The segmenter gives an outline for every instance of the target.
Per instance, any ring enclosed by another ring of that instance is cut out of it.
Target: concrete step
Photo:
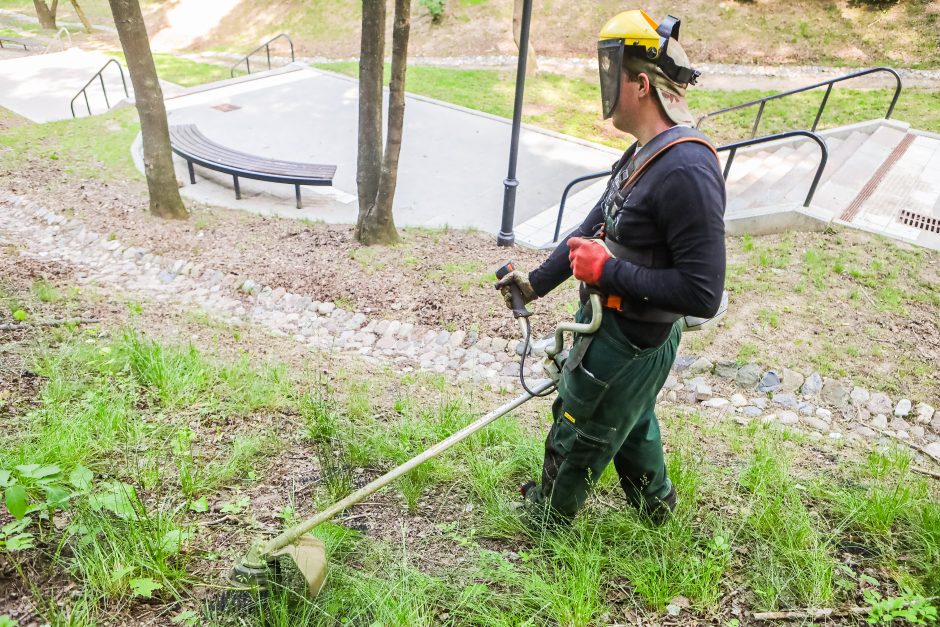
[[[845,161],[853,155],[869,137],[869,133],[856,131],[844,138],[826,138],[830,148],[828,162],[820,181],[820,187],[827,182],[842,165]],[[829,142],[834,140],[839,142],[834,147]]]
[[[764,161],[771,153],[771,151],[763,150],[762,151],[747,153],[742,153],[735,156],[726,183],[726,187],[733,188],[739,187],[741,181],[748,175],[756,169],[763,167]],[[721,167],[723,172],[727,161],[727,153],[722,153]]]
[[[729,201],[727,212],[733,212],[761,204],[771,204],[778,202],[767,195],[767,191],[787,175],[802,159],[795,148],[786,147],[776,150],[766,162],[768,166],[745,188],[736,193],[734,198]]]
[[[936,209],[940,201],[940,179],[937,175],[937,165],[940,161],[940,141],[911,135],[912,139],[906,150],[887,172],[869,197],[863,202],[851,224],[858,227],[874,230],[908,241],[933,240],[940,234],[900,221],[901,212],[905,210],[928,219],[940,219],[940,212]]]
[[[812,140],[807,140],[796,150],[790,160],[793,164],[791,170],[776,183],[772,184],[765,192],[764,196],[769,202],[778,203],[782,202],[802,204],[808,191],[821,159],[821,151],[818,145]]]
[[[832,172],[826,183],[820,187],[814,199],[814,203],[834,212],[838,215],[848,206],[905,135],[907,131],[887,126],[883,126],[878,128]]]
[[[609,180],[605,177],[592,182],[584,182],[581,189],[576,188],[567,198],[559,238],[563,238],[566,233],[581,224],[603,193]],[[555,204],[515,227],[515,235],[518,242],[525,245],[536,248],[545,248],[553,246],[553,237],[557,219],[558,204]]]
[[[765,175],[768,170],[783,162],[786,156],[786,152],[775,151],[773,152],[761,152],[754,156],[752,164],[745,175],[735,180],[729,181],[726,185],[727,193],[729,200],[738,198],[757,181]],[[732,174],[736,166],[732,165]]]

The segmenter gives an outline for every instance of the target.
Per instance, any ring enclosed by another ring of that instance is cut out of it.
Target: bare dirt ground
[[[488,234],[453,230],[402,230],[402,242],[396,246],[365,248],[354,241],[351,227],[308,223],[253,215],[226,209],[197,207],[188,221],[161,221],[146,214],[146,188],[138,181],[110,182],[89,179],[77,182],[60,161],[37,159],[0,174],[0,186],[82,219],[90,228],[170,258],[186,259],[275,288],[280,287],[373,316],[516,339],[517,330],[493,287],[493,271],[511,256],[522,269],[533,269],[548,252],[499,248]],[[735,359],[846,378],[877,390],[938,404],[940,349],[940,293],[940,254],[877,239],[857,231],[841,230],[828,233],[795,233],[750,239],[728,239],[728,288],[732,295],[731,313],[719,331],[686,337],[683,351],[713,359]],[[534,330],[543,335],[574,312],[577,299],[573,280],[532,305]]]

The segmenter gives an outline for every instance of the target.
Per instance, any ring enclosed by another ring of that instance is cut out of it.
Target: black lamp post
[[[532,0],[524,0],[519,42],[519,52],[517,70],[508,172],[507,177],[504,181],[504,195],[501,228],[497,238],[498,246],[512,246],[515,238],[513,231],[516,190],[520,182],[515,178],[518,153],[518,145],[521,126],[521,121],[530,23],[532,8]]]

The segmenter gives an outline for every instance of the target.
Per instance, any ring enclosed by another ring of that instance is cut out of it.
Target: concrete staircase
[[[803,206],[821,157],[818,145],[810,139],[798,137],[739,150],[733,161],[727,182],[726,224],[729,235],[772,233],[793,230],[819,230],[833,222],[940,250],[940,136],[911,129],[907,123],[890,120],[875,120],[820,132],[829,149],[829,158],[810,206]],[[606,179],[599,180],[569,197],[561,230],[562,236],[580,223],[597,201],[606,185]],[[557,204],[517,227],[517,240],[538,247],[550,247],[557,213]],[[721,155],[723,167],[728,156],[724,151]]]

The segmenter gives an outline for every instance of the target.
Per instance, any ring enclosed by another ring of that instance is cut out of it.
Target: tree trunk
[[[58,0],[54,0],[51,10],[44,0],[33,0],[33,2],[41,28],[48,30],[56,30],[57,26],[56,21],[56,12]]]
[[[77,0],[70,0],[72,5],[84,28],[87,33],[92,33],[93,27],[84,12],[81,8]]]
[[[147,33],[138,0],[109,0],[135,93],[135,101],[141,125],[144,167],[148,186],[151,213],[163,218],[187,218],[188,214],[180,196],[172,159],[165,106],[151,52]]]
[[[393,242],[398,240],[391,214],[391,199],[388,192],[394,193],[394,178],[384,177],[382,120],[385,29],[385,0],[363,0],[360,69],[359,102],[359,124],[357,178],[359,203],[359,212],[355,235],[359,241],[368,245]],[[385,182],[384,205],[379,205],[379,194],[383,177]],[[393,42],[398,41],[399,35],[393,33]],[[397,172],[397,147],[395,157]],[[396,4],[396,26],[398,9]]]
[[[524,0],[514,0],[513,15],[513,33],[514,41],[518,51],[520,46],[521,30],[523,7]],[[538,71],[538,64],[536,52],[532,44],[531,29],[530,30],[530,36],[528,44],[526,75],[535,75]]]
[[[357,229],[357,238],[365,210],[374,202],[378,188],[382,156],[382,115],[385,27],[385,0],[363,0],[361,46],[359,74],[359,103],[357,181],[360,211]]]

